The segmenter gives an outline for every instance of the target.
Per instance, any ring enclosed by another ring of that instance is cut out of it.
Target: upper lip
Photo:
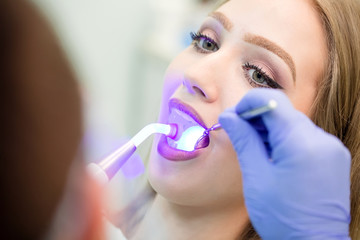
[[[176,98],[173,98],[169,100],[169,110],[170,112],[172,108],[175,108],[183,112],[193,118],[195,122],[196,122],[205,129],[207,129],[205,122],[203,120],[196,110],[189,105]]]

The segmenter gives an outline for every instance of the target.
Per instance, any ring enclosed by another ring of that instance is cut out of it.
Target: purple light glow
[[[124,176],[128,179],[132,179],[137,177],[144,173],[145,171],[145,167],[143,163],[142,159],[139,154],[135,153],[134,154],[123,166],[122,165],[121,171]]]
[[[112,134],[112,132],[108,131],[91,131],[86,134],[83,140],[83,144],[85,152],[87,155],[88,162],[97,162],[101,159],[106,156],[104,153],[109,153],[113,151],[121,146],[125,145],[130,139],[129,137],[125,137],[120,139]],[[128,179],[136,178],[138,176],[144,173],[145,169],[144,165],[140,156],[140,155],[135,152],[123,165],[120,172]]]
[[[136,152],[134,152],[132,156],[124,163],[120,169],[120,171],[124,176],[124,177],[128,179],[132,179],[137,177],[145,172],[145,167],[143,163],[142,159],[138,153]],[[123,146],[131,139],[129,138],[122,138],[121,140],[117,142],[118,146]]]

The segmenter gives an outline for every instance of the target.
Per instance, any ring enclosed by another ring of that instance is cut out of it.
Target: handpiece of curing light
[[[167,124],[153,123],[146,126],[141,130],[131,139],[125,144],[104,159],[98,163],[90,163],[87,168],[91,175],[101,183],[104,184],[111,180],[113,176],[117,173],[124,164],[133,154],[136,150],[139,145],[151,135],[155,133],[163,134],[171,138],[175,137],[177,133],[177,125],[173,124]]]

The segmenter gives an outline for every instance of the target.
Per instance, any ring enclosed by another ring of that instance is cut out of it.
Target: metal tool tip
[[[277,106],[277,102],[275,100],[271,99],[268,104],[268,107],[271,109],[275,109]]]

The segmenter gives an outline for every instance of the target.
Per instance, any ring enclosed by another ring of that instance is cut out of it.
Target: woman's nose
[[[224,69],[221,69],[221,64],[219,65],[220,60],[215,57],[206,56],[200,60],[195,63],[189,65],[185,71],[184,76],[183,84],[186,88],[189,93],[198,96],[204,100],[208,102],[213,102],[217,100],[219,95],[219,86]]]

